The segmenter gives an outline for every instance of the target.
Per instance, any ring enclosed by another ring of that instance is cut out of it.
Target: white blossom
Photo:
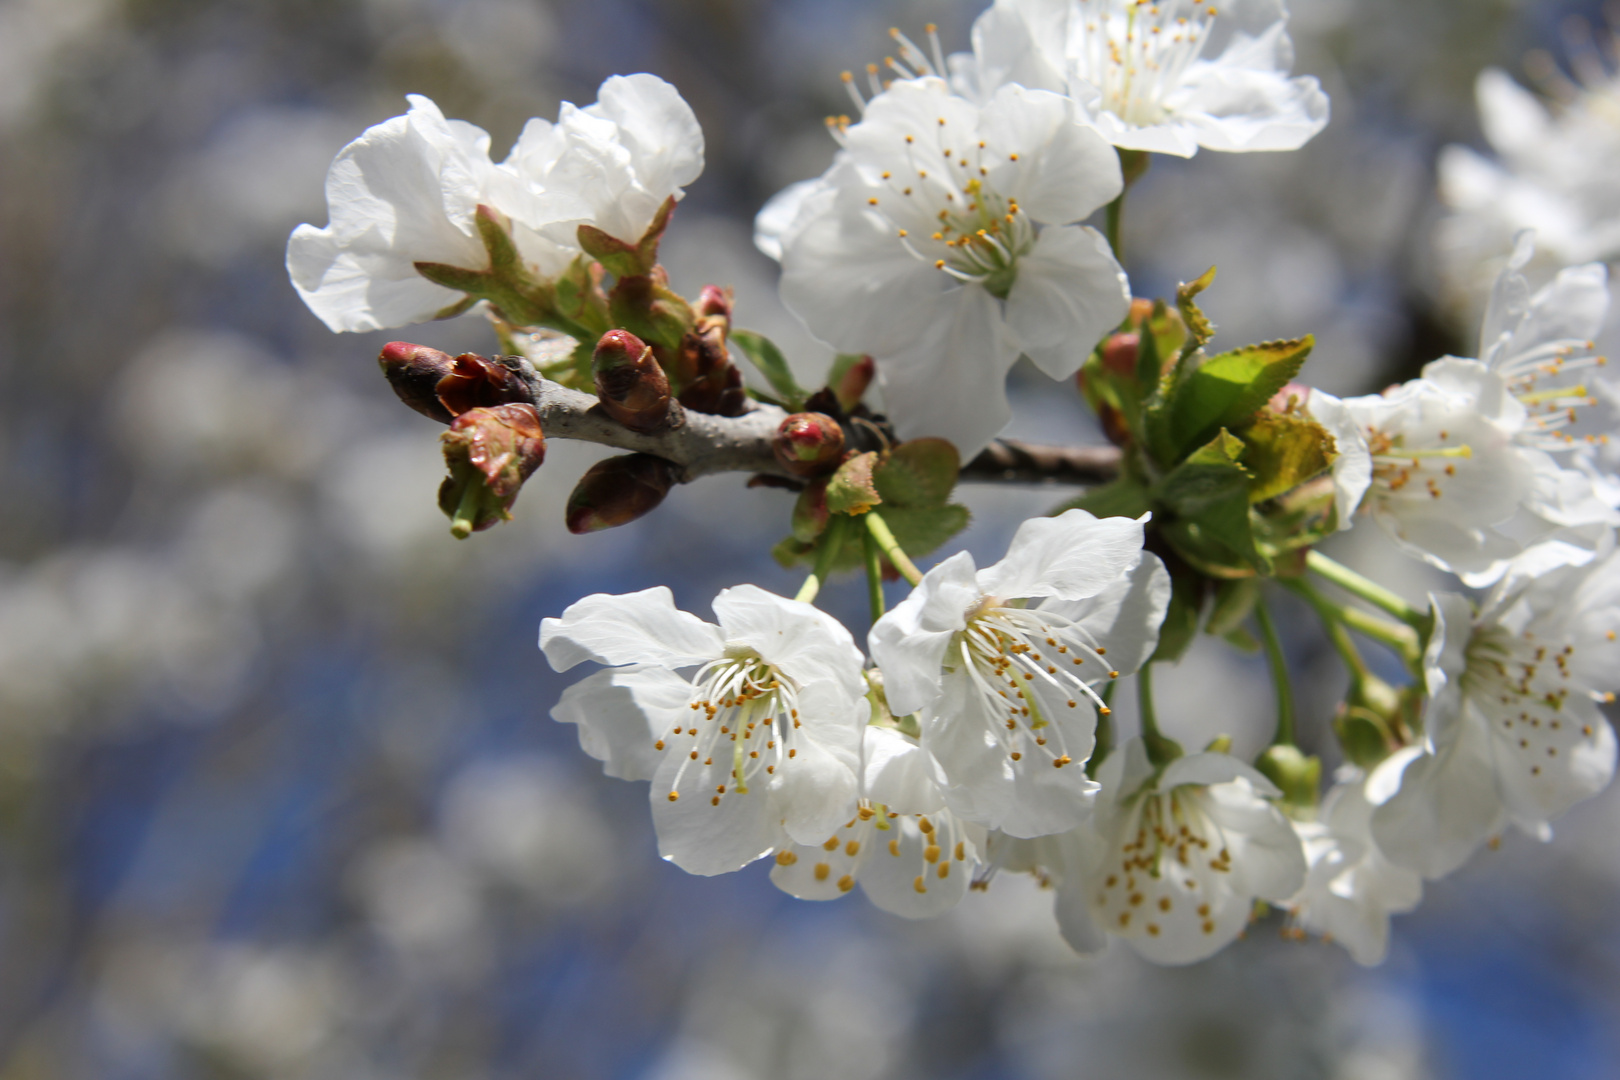
[[[490,135],[474,125],[446,118],[429,98],[412,94],[409,113],[373,126],[337,155],[326,178],[329,226],[299,225],[289,240],[286,265],[293,284],[312,311],[335,332],[376,330],[429,320],[461,303],[463,295],[420,276],[416,262],[436,262],[469,269],[486,268],[489,260],[474,223],[478,206],[486,204],[510,220],[518,251],[542,279],[557,276],[580,253],[576,237],[579,224],[592,224],[621,239],[638,241],[665,199],[678,196],[703,168],[703,139],[691,110],[672,86],[650,74],[611,78],[601,85],[599,102],[584,109],[565,103],[557,123],[531,119],[506,160],[497,166],[489,156]]]
[[[1620,191],[1612,180],[1620,166],[1620,77],[1583,66],[1583,85],[1564,84],[1565,97],[1551,108],[1496,68],[1479,75],[1476,92],[1482,128],[1497,157],[1493,160],[1463,146],[1446,146],[1439,158],[1440,197],[1453,212],[1439,224],[1436,240],[1442,263],[1454,289],[1461,294],[1485,293],[1520,231],[1535,229],[1541,250],[1538,271],[1620,257]]]
[[[974,23],[972,54],[952,58],[955,84],[968,95],[984,95],[1009,82],[1069,94],[1100,133],[1119,148],[1191,157],[1200,147],[1221,152],[1297,150],[1327,124],[1330,104],[1315,78],[1287,76],[1294,60],[1283,8],[1279,0],[1236,0],[1217,4],[1196,0],[999,0]]]
[[[836,899],[858,886],[877,907],[907,918],[921,918],[939,914],[956,905],[966,893],[985,846],[985,829],[960,820],[947,808],[937,780],[938,770],[915,740],[891,728],[871,726],[865,730],[861,804],[856,814],[823,843],[794,845],[779,851],[770,878],[780,889],[804,900]]]
[[[813,607],[746,585],[721,591],[714,602],[718,626],[676,609],[667,587],[619,596],[590,595],[541,625],[540,645],[554,668],[564,671],[585,660],[614,666],[571,687],[553,711],[554,719],[579,725],[582,748],[604,762],[609,776],[653,780],[650,795],[662,856],[694,874],[726,873],[793,842],[820,843],[856,813],[862,730],[868,714],[859,652],[843,625]],[[695,667],[688,678],[675,672]]]
[[[1133,672],[1153,651],[1170,594],[1169,578],[1157,557],[1141,552],[1143,522],[1124,518],[1098,519],[1079,509],[1054,518],[1035,518],[1021,525],[1003,561],[978,571],[969,552],[958,553],[932,569],[912,593],[873,626],[868,644],[882,672],[889,704],[896,715],[918,714],[921,748],[938,764],[946,805],[962,819],[1021,838],[1070,830],[1087,816],[1096,788],[1082,768],[1093,750],[1097,709],[1106,709],[1093,685]]]
[[[1164,964],[1185,964],[1209,957],[1232,941],[1246,927],[1256,898],[1281,903],[1295,895],[1304,883],[1307,863],[1294,828],[1272,802],[1280,793],[1262,774],[1227,754],[1201,753],[1178,758],[1158,770],[1150,762],[1141,739],[1131,739],[1108,757],[1097,773],[1103,789],[1094,821],[1066,840],[1070,873],[1058,883],[1058,914],[1065,937],[1078,951],[1092,951],[1101,945],[1103,932],[1121,938],[1148,960]]]
[[[1309,865],[1304,886],[1287,905],[1299,930],[1341,943],[1358,963],[1371,966],[1381,963],[1387,953],[1390,915],[1412,911],[1422,899],[1422,878],[1415,872],[1395,865],[1385,858],[1371,836],[1372,811],[1394,793],[1407,758],[1415,751],[1404,750],[1379,765],[1369,776],[1348,765],[1323,799],[1315,820],[1294,822]]]
[[[1620,556],[1612,553],[1589,565],[1548,568],[1540,561],[1514,566],[1490,594],[1476,615],[1466,597],[1448,594],[1433,598],[1434,631],[1425,658],[1425,678],[1431,700],[1426,713],[1423,753],[1406,762],[1397,793],[1374,812],[1372,829],[1379,847],[1391,861],[1436,879],[1459,867],[1483,841],[1509,823],[1544,839],[1550,836],[1550,822],[1606,786],[1614,771],[1615,737],[1597,702],[1612,699],[1620,663]]]
[[[1123,320],[1129,306],[1129,287],[1103,236],[1076,223],[1116,196],[1123,186],[1117,159],[1107,144],[1080,121],[1071,102],[1056,94],[1007,85],[979,106],[951,94],[942,80],[931,77],[898,81],[867,103],[860,123],[834,130],[844,145],[831,169],[812,186],[794,185],[763,210],[757,223],[762,249],[783,261],[782,298],[816,337],[842,351],[874,355],[887,408],[902,436],[932,435],[948,438],[969,458],[999,432],[1010,416],[1004,385],[1007,369],[1023,354],[1054,379],[1072,377],[1098,340]]]

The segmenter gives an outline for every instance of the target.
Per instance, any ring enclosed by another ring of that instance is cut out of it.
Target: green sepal
[[[1242,460],[1253,476],[1249,496],[1251,502],[1258,503],[1281,495],[1329,470],[1335,455],[1333,437],[1316,421],[1302,414],[1260,411],[1240,434],[1247,447]]]
[[[659,243],[674,211],[675,201],[673,195],[665,201],[641,238],[634,244],[611,235],[592,225],[582,223],[575,232],[581,249],[609,272],[620,278],[649,275],[657,264]]]
[[[1392,753],[1393,742],[1386,726],[1378,715],[1367,708],[1346,705],[1331,722],[1345,760],[1363,769],[1371,770]]]
[[[792,412],[801,411],[809,393],[797,383],[785,358],[777,346],[762,335],[748,330],[733,330],[729,336],[730,343],[736,346],[762,374],[775,392],[783,407]]]
[[[1177,289],[1177,308],[1188,331],[1189,337],[1182,347],[1181,356],[1186,357],[1213,338],[1214,328],[1195,301],[1196,296],[1209,288],[1217,275],[1217,268],[1213,266],[1192,282],[1179,285]]]
[[[1287,805],[1300,808],[1312,808],[1318,805],[1322,764],[1319,758],[1303,754],[1298,748],[1291,745],[1276,744],[1267,748],[1256,762],[1256,769],[1274,783],[1282,792],[1282,801]]]
[[[873,473],[878,461],[877,452],[868,452],[851,458],[843,463],[828,481],[826,500],[830,513],[855,515],[864,513],[883,502],[874,481]]]
[[[922,438],[899,444],[888,453],[874,471],[873,477],[876,490],[886,507],[938,507],[946,504],[955,488],[960,471],[960,456],[954,444],[942,438]]]
[[[683,336],[695,323],[695,313],[683,297],[669,289],[661,271],[655,274],[621,277],[608,296],[610,316],[614,325],[630,331],[650,344],[660,346],[673,355],[678,352]]]
[[[469,269],[442,263],[423,261],[418,261],[413,264],[418,273],[432,283],[457,291],[481,296],[490,283],[490,276],[487,271]]]

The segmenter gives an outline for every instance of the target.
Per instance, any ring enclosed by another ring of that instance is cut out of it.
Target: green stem
[[[1339,609],[1323,597],[1318,591],[1302,578],[1279,578],[1282,584],[1307,602],[1317,614],[1331,643],[1350,672],[1353,684],[1360,684],[1370,675],[1365,662],[1339,615]]]
[[[1306,558],[1306,568],[1420,631],[1426,630],[1429,620],[1427,614],[1416,610],[1397,594],[1313,549]]]
[[[1125,199],[1130,188],[1147,170],[1152,158],[1148,152],[1120,149],[1118,153],[1123,181],[1123,187],[1119,196],[1107,205],[1105,230],[1106,236],[1116,261],[1123,264],[1124,254],[1122,234]]]
[[[458,539],[466,539],[475,530],[479,497],[479,485],[469,481],[463,491],[451,523],[451,533]]]
[[[807,578],[795,598],[798,602],[813,603],[830,573],[834,562],[842,545],[844,521],[836,516],[829,524],[821,539],[813,571]]]
[[[1392,622],[1351,606],[1335,604],[1318,593],[1303,581],[1290,582],[1280,578],[1292,589],[1310,601],[1325,618],[1338,622],[1343,628],[1357,632],[1396,651],[1414,672],[1418,672],[1422,654],[1422,642],[1417,629],[1410,625]],[[1359,672],[1365,677],[1366,670],[1363,664]]]
[[[1118,680],[1110,680],[1103,687],[1099,694],[1106,708],[1099,710],[1093,752],[1086,765],[1086,775],[1094,780],[1098,770],[1103,762],[1115,747],[1115,730],[1110,706],[1114,691],[1118,684]]]
[[[877,510],[869,510],[862,516],[869,533],[883,554],[903,577],[913,586],[919,584],[923,575],[905,553]]]
[[[1263,598],[1255,604],[1254,612],[1268,660],[1277,699],[1277,719],[1273,745],[1295,745],[1294,707],[1287,665],[1273,619]]]
[[[871,617],[874,624],[884,616],[886,609],[879,549],[874,538],[869,530],[863,530],[862,535]]]
[[[1181,756],[1183,752],[1181,747],[1177,742],[1162,735],[1158,728],[1153,700],[1151,677],[1151,663],[1145,663],[1140,669],[1137,676],[1138,696],[1142,739],[1150,761],[1161,766]]]
[[[1116,261],[1123,264],[1122,224],[1126,192],[1122,191],[1118,197],[1107,205],[1106,214],[1105,234]]]

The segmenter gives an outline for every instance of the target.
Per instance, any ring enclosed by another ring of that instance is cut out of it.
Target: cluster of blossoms
[[[1476,358],[1443,357],[1386,393],[1340,400],[1295,383],[1313,340],[1267,342],[1212,355],[1213,328],[1195,303],[1214,271],[1158,301],[1136,296],[1118,255],[1123,199],[1154,153],[1295,150],[1327,123],[1327,101],[1314,79],[1294,77],[1283,12],[1264,0],[997,0],[974,24],[971,52],[948,57],[894,32],[898,55],[845,82],[859,115],[828,120],[839,149],[829,170],[775,197],[756,218],[756,244],[782,264],[782,301],[840,355],[820,391],[803,390],[773,344],[734,325],[730,291],[710,285],[694,303],[673,292],[655,254],[676,202],[702,169],[702,131],[674,88],[648,74],[608,80],[596,105],[530,123],[505,162],[493,163],[483,131],[442,117],[426,98],[342,151],[327,181],[332,224],[293,233],[288,268],[310,307],[335,330],[375,329],[484,307],[513,356],[491,359],[391,343],[380,358],[393,388],[416,410],[450,426],[443,506],[458,537],[497,524],[543,459],[545,437],[587,438],[634,452],[591,468],[569,501],[569,528],[589,532],[647,514],[679,480],[734,468],[799,497],[778,560],[814,566],[795,599],[739,584],[714,599],[715,624],[678,609],[668,588],[586,597],[541,624],[540,649],[558,671],[599,663],[553,710],[612,777],[647,781],[661,855],[692,874],[719,875],[770,858],[772,882],[797,898],[828,901],[860,888],[879,908],[913,918],[938,914],[999,873],[1031,873],[1053,889],[1058,926],[1079,952],[1118,938],[1157,963],[1192,963],[1232,942],[1268,903],[1288,911],[1287,933],[1331,935],[1365,964],[1385,955],[1390,919],[1511,823],[1534,835],[1612,778],[1616,740],[1599,708],[1620,682],[1620,483],[1605,470],[1612,395],[1594,342],[1608,310],[1603,266],[1565,268],[1538,291],[1526,279],[1535,240],[1521,233],[1490,295]],[[969,459],[1011,461],[1005,377],[1021,357],[1055,380],[1074,377],[1114,446],[1109,481],[1018,529],[1005,558],[982,570],[962,551],[921,572],[911,560],[943,546],[967,521],[948,500]],[[1256,627],[1279,690],[1276,739],[1251,763],[1222,738],[1191,754],[1158,730],[1151,669],[1177,659],[1200,630],[1250,643]],[[1345,763],[1323,795],[1320,760],[1296,747],[1286,659],[1266,604],[1267,581],[1308,601],[1351,670],[1351,689],[1332,726]],[[1489,595],[1436,594],[1424,612],[1314,548],[1369,517],[1412,555]],[[864,568],[874,609],[866,645],[814,603],[830,573]],[[1350,632],[1394,648],[1414,679],[1398,690],[1370,675]],[[1115,733],[1113,690],[1136,678],[1140,734]],[[911,594],[887,610],[884,576],[908,579]],[[744,391],[743,360],[770,385]],[[1106,206],[1106,233],[1084,223]],[[875,381],[884,413],[863,400]]]

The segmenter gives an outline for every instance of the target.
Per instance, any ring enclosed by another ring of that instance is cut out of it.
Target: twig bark
[[[607,415],[593,396],[547,380],[524,357],[508,356],[498,360],[523,380],[547,438],[575,439],[664,458],[676,467],[678,482],[685,483],[713,473],[741,472],[793,479],[775,458],[771,442],[786,413],[781,408],[757,402],[741,417],[725,417],[691,411],[673,402],[667,426],[648,434],[633,432]],[[1061,447],[998,439],[962,469],[962,480],[1021,483],[1054,483],[1090,486],[1108,482],[1118,475],[1121,453],[1114,447]]]

